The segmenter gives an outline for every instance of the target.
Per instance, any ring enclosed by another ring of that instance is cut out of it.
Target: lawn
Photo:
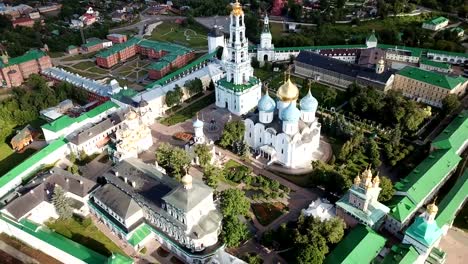
[[[94,57],[98,52],[90,52],[92,53],[80,54],[74,55],[70,57],[63,59],[63,61],[72,61],[76,60],[89,59]]]
[[[213,93],[193,103],[169,116],[162,119],[161,119],[160,123],[167,126],[171,126],[185,121],[188,119],[192,118],[195,114],[204,108],[215,102],[215,94]]]
[[[72,66],[75,68],[79,70],[85,70],[95,66],[96,64],[94,62],[90,61],[85,61],[78,63]]]
[[[87,71],[82,71],[75,69],[71,67],[65,67],[67,66],[63,67],[62,68],[70,72],[78,74],[82,76],[87,77],[91,79],[95,79],[102,78],[102,76],[95,74],[92,73]]]
[[[235,168],[243,166],[245,166],[241,164],[236,161],[231,159],[232,160],[227,161],[224,165],[225,169]]]
[[[276,203],[256,203],[251,205],[253,212],[259,223],[265,226],[269,225],[271,223],[276,219],[282,215],[284,210],[286,207],[284,204],[279,202],[274,202]]]
[[[254,76],[258,77],[261,81],[267,80],[275,74],[277,74],[277,73],[270,71],[268,71],[262,68],[254,68]]]
[[[29,157],[37,151],[34,149],[27,149],[22,153],[18,153],[13,151],[7,143],[0,143],[0,175],[3,175]]]
[[[96,227],[89,217],[83,220],[76,217],[66,220],[55,220],[51,222],[47,222],[46,224],[49,228],[62,235],[97,252],[106,256],[110,256],[114,253],[118,253],[124,255],[126,254]]]
[[[203,48],[207,46],[207,30],[202,26],[198,24],[189,25],[185,27],[175,23],[166,21],[159,25],[154,29],[150,38],[152,40],[170,42],[194,48],[195,47],[199,48]]]
[[[284,25],[279,23],[270,23],[270,31],[272,35],[273,36],[278,37],[276,36],[281,36],[284,32]]]

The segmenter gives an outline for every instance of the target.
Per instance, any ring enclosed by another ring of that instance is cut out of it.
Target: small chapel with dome
[[[299,90],[287,74],[284,84],[278,89],[276,102],[267,92],[259,99],[257,107],[259,113],[253,113],[247,116],[245,120],[245,140],[248,146],[253,149],[258,158],[263,158],[267,160],[267,165],[275,163],[279,164],[288,168],[309,168],[312,161],[317,160],[320,156],[319,150],[320,140],[320,132],[321,126],[315,116],[318,105],[318,101],[313,97],[310,91],[299,102],[299,109],[296,102],[299,98]]]

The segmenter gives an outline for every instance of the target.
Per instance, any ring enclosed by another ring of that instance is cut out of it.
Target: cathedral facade
[[[320,134],[321,126],[315,116],[318,105],[318,103],[309,90],[308,94],[300,100],[300,110],[296,106],[299,95],[299,89],[291,81],[289,77],[287,77],[284,84],[277,90],[277,102],[266,93],[261,98],[258,102],[258,114],[250,114],[245,120],[246,129],[244,137],[247,144],[258,156],[267,160],[267,165],[277,163],[289,168],[306,168],[311,166],[311,162],[317,159],[315,154],[318,151],[320,143]]]
[[[242,115],[254,108],[261,95],[261,87],[260,80],[253,75],[253,70],[248,50],[248,40],[245,35],[246,28],[244,22],[244,13],[239,2],[233,3],[233,9],[230,15],[230,36],[227,42],[224,46],[223,53],[223,63],[226,73],[226,77],[216,82],[216,86],[215,90],[216,96],[216,106],[227,109],[232,113],[236,115]]]

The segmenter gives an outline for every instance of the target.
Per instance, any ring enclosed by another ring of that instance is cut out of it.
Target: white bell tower
[[[273,61],[275,60],[274,56],[275,54],[274,50],[274,46],[272,43],[272,35],[269,28],[269,19],[267,14],[265,14],[264,21],[263,29],[260,38],[260,45],[258,45],[257,50],[257,59],[262,67],[266,61]]]

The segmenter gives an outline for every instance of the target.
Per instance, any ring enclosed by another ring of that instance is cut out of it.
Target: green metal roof
[[[432,143],[433,147],[441,149],[452,148],[456,152],[463,147],[466,141],[468,141],[468,110],[464,110],[436,137]]]
[[[373,228],[377,228],[378,226],[383,220],[385,216],[389,211],[389,208],[377,201],[370,204],[369,208],[369,212],[365,212],[349,203],[349,197],[351,193],[358,195],[356,191],[351,188],[340,200],[336,202],[336,206],[344,209],[348,213],[360,220],[361,223],[365,223],[369,226]]]
[[[62,116],[55,120],[50,123],[41,126],[42,128],[50,131],[57,132],[75,123],[82,122],[88,118],[92,118],[104,112],[113,108],[120,108],[117,104],[111,101],[107,101],[102,104],[85,113],[84,113],[77,117],[73,118],[66,115]]]
[[[440,87],[446,89],[450,90],[456,87],[460,84],[468,81],[468,79],[460,76],[454,77],[435,72],[428,71],[413,67],[407,66],[401,70],[397,72],[397,74],[422,82]]]
[[[409,199],[408,197],[404,196],[399,196],[396,195],[388,202],[388,206],[391,208],[390,213],[391,216],[400,222],[402,222],[410,215],[416,210],[416,204]]]
[[[415,263],[415,262],[419,256],[419,255],[415,248],[411,245],[408,245],[401,244],[397,245],[393,245],[391,249],[389,253],[388,253],[380,264],[411,264]]]
[[[139,38],[134,37],[125,42],[113,45],[113,46],[96,54],[96,57],[100,57],[105,58],[110,56],[136,44],[142,40]]]
[[[468,54],[466,53],[453,52],[437,50],[432,50],[430,49],[426,51],[429,53],[438,54],[452,56],[456,56],[461,57],[468,58]]]
[[[219,84],[223,87],[233,91],[236,92],[241,92],[248,89],[257,84],[260,82],[256,77],[252,76],[251,78],[250,76],[249,82],[246,84],[237,85],[227,81],[226,78],[219,80]]]
[[[105,41],[98,39],[94,39],[82,45],[84,47],[89,48],[102,43]]]
[[[416,205],[425,199],[429,194],[450,172],[456,168],[461,159],[462,158],[451,149],[447,150],[435,150],[424,160],[406,177],[395,184],[394,187],[397,191],[406,193],[406,197],[405,197],[397,203],[393,205],[390,213],[392,217],[402,222],[417,209]]]
[[[468,196],[468,168],[461,177],[457,180],[455,184],[443,199],[438,206],[439,208],[438,214],[436,217],[436,221],[439,226],[442,227],[447,224],[450,224],[454,219],[458,210],[464,203]]]
[[[37,152],[27,159],[9,171],[0,178],[0,187],[4,186],[11,181],[15,179],[21,174],[28,169],[32,167],[38,163],[53,152],[69,142],[65,139],[61,138],[52,142],[41,150]],[[59,159],[59,157],[56,158]]]
[[[153,70],[161,70],[165,68],[166,67],[170,66],[170,62],[162,60],[159,60],[161,61],[151,63],[147,68]]]
[[[464,32],[464,29],[460,27],[455,27],[450,30],[453,31],[457,33],[458,33]]]
[[[200,64],[203,63],[208,60],[214,58],[217,52],[218,51],[212,51],[214,52],[210,53],[204,55],[181,68],[173,72],[154,82],[149,84],[144,88],[149,89],[151,89],[157,87],[155,86],[163,85],[170,81],[171,79]]]
[[[407,235],[427,246],[430,247],[443,235],[442,229],[438,226],[436,221],[429,222],[422,216],[420,216],[415,219],[414,223],[409,226],[409,228],[405,231],[405,235]]]
[[[375,35],[375,31],[373,30],[370,36],[366,38],[366,41],[373,42],[377,42],[377,39]]]
[[[26,52],[26,53],[21,56],[13,58],[9,58],[8,64],[4,64],[0,59],[0,68],[1,68],[13,65],[19,64],[33,60],[36,60],[41,58],[42,57],[47,56],[47,54],[41,50],[33,49]]]
[[[136,229],[128,240],[128,241],[132,246],[136,246],[137,245],[147,237],[151,234],[151,228],[145,223],[144,223],[141,225]]]
[[[420,60],[420,64],[427,65],[443,69],[451,69],[451,65],[447,63],[434,61],[433,60],[425,59],[425,58]]]
[[[70,45],[67,47],[67,51],[68,50],[76,49],[78,47],[74,45]]]
[[[312,46],[292,47],[280,47],[273,49],[276,51],[293,51],[312,50],[333,49],[351,49],[355,48],[358,49],[362,49],[367,48],[367,46],[363,44],[357,44],[353,45],[332,45],[316,46]]]
[[[108,258],[107,263],[108,264],[130,264],[134,263],[133,259],[130,258],[126,256],[122,255],[118,253],[113,253],[111,257]]]
[[[88,248],[69,239],[46,228],[38,228],[32,229],[28,226],[25,226],[19,223],[13,221],[6,217],[2,214],[0,214],[0,219],[14,226],[44,242],[53,246],[60,250],[65,252],[86,263],[93,264],[101,264],[107,262],[107,258],[104,256]]]
[[[444,17],[436,17],[436,18],[429,20],[423,23],[427,24],[436,25],[437,25],[445,22],[449,20],[448,19]]]
[[[378,234],[370,228],[363,225],[358,225],[347,235],[325,259],[324,263],[329,264],[343,263],[350,264],[359,264],[370,263],[378,254],[385,244],[386,239]]]

